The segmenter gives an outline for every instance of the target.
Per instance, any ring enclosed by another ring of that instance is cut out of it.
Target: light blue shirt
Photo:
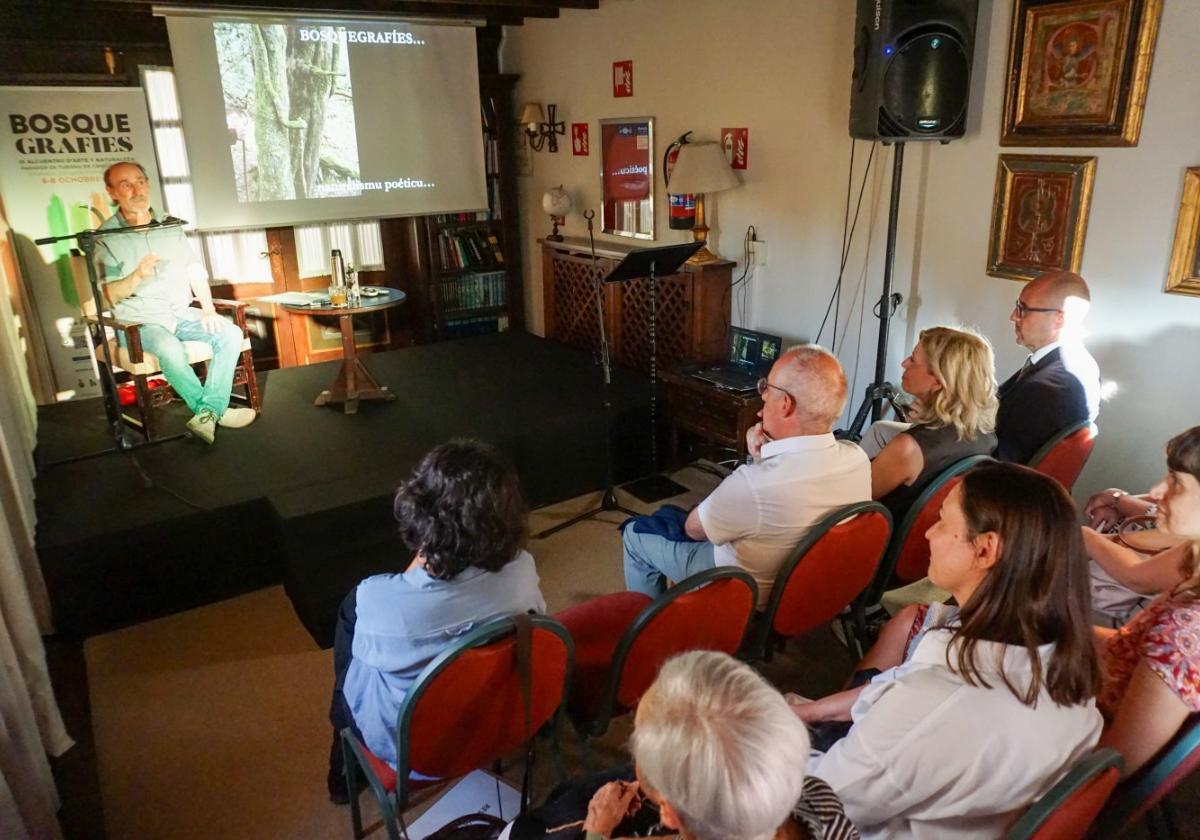
[[[523,550],[497,573],[469,567],[449,582],[432,578],[423,569],[373,576],[361,582],[356,591],[356,620],[351,661],[342,691],[369,750],[395,768],[397,761],[394,732],[400,704],[421,670],[459,637],[493,618],[530,611],[544,612],[546,607],[532,555]]]
[[[206,275],[181,226],[171,226],[160,229],[151,228],[141,232],[116,234],[97,238],[97,251],[104,266],[105,283],[124,278],[134,271],[142,259],[152,252],[161,258],[153,274],[138,284],[134,292],[114,305],[113,310],[116,318],[139,323],[156,324],[173,331],[179,318],[195,319],[195,315],[186,312],[194,297],[190,282],[189,266],[196,264],[200,272]],[[98,227],[100,231],[130,228],[118,210]]]

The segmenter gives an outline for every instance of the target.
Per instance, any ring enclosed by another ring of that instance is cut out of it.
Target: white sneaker
[[[233,408],[228,408],[223,415],[219,418],[218,423],[221,427],[228,428],[242,428],[248,426],[257,419],[257,413],[254,409],[245,407],[235,407]]]
[[[217,419],[214,413],[207,409],[203,409],[187,422],[186,426],[193,436],[210,445],[214,443]]]

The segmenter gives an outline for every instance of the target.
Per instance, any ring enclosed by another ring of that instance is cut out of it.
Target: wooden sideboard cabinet
[[[724,358],[731,311],[732,262],[722,261],[697,266],[687,265],[679,273],[657,278],[657,366],[660,371],[680,362],[714,362]],[[599,332],[593,295],[593,272],[587,240],[567,237],[561,242],[541,241],[543,264],[544,318],[546,337],[592,352],[599,347]],[[605,326],[614,362],[645,372],[650,371],[650,285],[647,279],[603,285]],[[639,246],[597,242],[595,270],[603,279],[628,252]]]

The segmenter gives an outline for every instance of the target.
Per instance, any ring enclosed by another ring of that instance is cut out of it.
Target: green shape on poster
[[[70,240],[62,240],[51,245],[55,260],[55,267],[59,279],[61,296],[64,303],[74,307],[79,307],[80,303],[77,295],[74,276],[70,260]],[[58,195],[52,195],[47,210],[47,227],[52,237],[66,236],[73,233],[68,223],[66,206]]]

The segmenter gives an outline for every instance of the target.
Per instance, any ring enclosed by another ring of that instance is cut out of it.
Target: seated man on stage
[[[190,246],[181,227],[174,225],[138,233],[98,238],[105,271],[104,291],[117,319],[140,323],[143,349],[158,358],[164,376],[195,416],[186,424],[191,433],[208,444],[214,443],[216,427],[239,428],[250,424],[258,416],[252,408],[229,408],[233,379],[244,338],[240,329],[215,312],[208,283],[208,274]],[[98,229],[104,231],[150,224],[158,220],[149,200],[149,184],[143,167],[134,161],[111,165],[104,174],[107,191],[117,209]],[[182,341],[202,341],[211,345],[213,352],[205,382],[201,383],[188,361]],[[191,306],[193,298],[201,303],[199,309]]]
[[[871,499],[871,469],[866,455],[856,444],[836,440],[831,432],[847,398],[847,380],[836,357],[816,345],[804,345],[785,352],[758,386],[763,399],[760,422],[747,432],[747,445],[753,462],[738,468],[687,516],[684,526],[685,540],[647,524],[648,516],[631,521],[623,530],[624,571],[627,588],[654,596],[664,592],[668,581],[679,581],[713,566],[739,565],[759,584],[759,609],[765,606],[779,567],[811,527],[836,507]]]

